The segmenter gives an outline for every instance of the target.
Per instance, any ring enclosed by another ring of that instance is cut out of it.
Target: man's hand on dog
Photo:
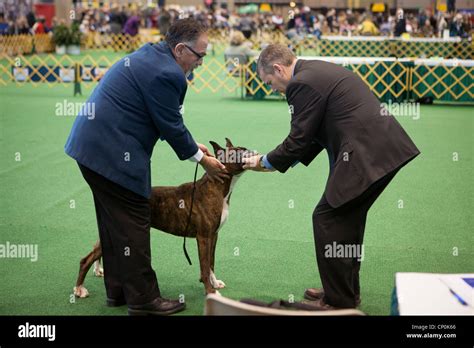
[[[274,171],[263,167],[261,164],[260,158],[263,156],[259,154],[257,155],[252,156],[245,158],[243,158],[242,161],[244,163],[243,168],[246,169],[261,172],[269,172]]]
[[[208,156],[215,157],[204,144],[197,143],[198,148],[206,155]]]
[[[200,162],[199,162],[205,170],[209,176],[212,181],[217,181],[223,183],[225,178],[229,178],[225,166],[217,159],[213,156],[204,155]]]

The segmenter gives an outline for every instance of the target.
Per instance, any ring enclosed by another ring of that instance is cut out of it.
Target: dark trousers
[[[313,227],[317,262],[321,280],[325,295],[324,301],[332,306],[344,308],[356,308],[356,297],[360,296],[359,274],[362,256],[359,252],[354,255],[354,251],[362,251],[364,233],[367,215],[370,208],[395,175],[397,170],[385,176],[370,186],[363,194],[338,208],[334,208],[329,205],[324,194],[313,213]],[[340,250],[344,250],[341,255]]]
[[[117,299],[124,296],[129,305],[145,304],[152,301],[161,294],[155,273],[151,266],[150,233],[150,209],[149,200],[116,184],[97,173],[79,164],[80,169],[93,194],[100,240],[102,249],[104,269],[104,280],[108,299]]]

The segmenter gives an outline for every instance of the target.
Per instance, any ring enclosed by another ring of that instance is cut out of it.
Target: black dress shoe
[[[128,305],[128,313],[130,316],[145,315],[168,315],[176,313],[181,311],[185,309],[185,303],[182,303],[177,300],[170,300],[159,297],[158,296],[155,300],[149,303],[141,305]]]
[[[304,294],[304,298],[311,301],[316,301],[321,300],[324,296],[324,292],[323,288],[310,288],[305,290]],[[361,303],[360,295],[356,295],[356,306],[358,307]]]
[[[117,307],[122,306],[126,304],[126,301],[124,297],[121,297],[116,299],[112,298],[107,298],[106,303],[107,306],[110,307]]]

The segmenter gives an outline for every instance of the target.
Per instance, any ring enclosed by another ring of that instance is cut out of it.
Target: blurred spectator
[[[348,9],[346,13],[347,20],[349,25],[355,27],[357,23],[354,13],[353,14],[352,10]]]
[[[122,28],[124,24],[123,19],[121,15],[117,6],[113,6],[111,10],[109,17],[110,31],[113,34],[119,34],[122,32]]]
[[[453,37],[459,36],[460,37],[465,37],[466,35],[465,31],[464,33],[463,18],[461,14],[457,14],[451,24],[450,29],[450,36]]]
[[[427,18],[426,17],[424,24],[421,28],[421,32],[424,37],[432,37],[434,34],[434,30],[429,19]]]
[[[76,19],[81,25],[82,33],[117,34],[125,32],[135,36],[141,28],[156,28],[164,35],[172,23],[181,17],[192,17],[213,29],[221,29],[226,36],[231,30],[240,30],[247,39],[254,35],[260,38],[265,32],[282,31],[289,39],[302,40],[308,35],[313,35],[319,38],[328,34],[351,35],[357,34],[370,35],[400,36],[406,32],[414,36],[431,37],[435,35],[443,36],[443,30],[448,29],[451,36],[467,38],[472,34],[472,18],[470,13],[456,13],[454,9],[449,13],[422,9],[405,13],[401,7],[393,15],[378,13],[373,16],[370,11],[337,10],[333,8],[326,12],[316,12],[307,6],[292,8],[289,16],[281,7],[274,7],[274,12],[261,12],[253,14],[239,14],[217,6],[210,8],[173,5],[163,8],[145,6],[146,1],[142,1],[143,6],[137,5],[136,13],[131,13],[129,7],[114,5],[109,9],[103,8],[88,9],[81,6],[82,1],[76,1]],[[1,10],[3,14],[0,19],[0,34],[7,35],[48,32],[49,30],[45,25],[44,18],[35,19],[35,14],[27,8],[21,11]],[[58,23],[54,19],[53,27]]]
[[[448,13],[452,14],[453,13],[455,12],[455,0],[447,0],[447,7]]]
[[[5,21],[5,17],[3,13],[0,13],[0,35],[5,35],[9,33],[9,26],[7,22]]]
[[[168,32],[168,30],[171,25],[171,17],[170,13],[166,10],[162,10],[158,18],[158,27],[161,34],[164,35]]]
[[[227,60],[228,58],[241,57],[243,58],[239,60],[241,64],[247,63],[250,57],[256,56],[258,53],[251,49],[252,45],[251,41],[247,41],[243,33],[239,31],[235,31],[231,36],[230,41],[230,45],[225,49],[224,54]]]
[[[465,35],[466,33],[465,37],[469,37],[469,33],[473,33],[472,32],[474,21],[474,17],[470,14],[472,13],[465,13],[463,17],[463,24]]]
[[[432,26],[433,32],[433,34],[436,34],[437,30],[437,22],[436,17],[432,14],[431,10],[427,10],[426,13],[431,26]]]
[[[273,14],[271,18],[274,30],[282,30],[283,28],[284,20],[282,16],[281,15],[277,15]]]
[[[414,28],[414,21],[413,17],[408,17],[406,21],[406,25],[405,26],[406,32],[410,34],[414,33],[415,29]]]
[[[33,24],[32,30],[34,34],[43,34],[47,32],[47,29],[45,23],[45,19],[42,15],[41,18],[40,16],[34,25]]]
[[[441,36],[443,35],[443,31],[448,28],[448,24],[445,18],[441,12],[440,12],[438,16],[438,20],[437,29],[438,35]]]
[[[380,33],[385,36],[390,36],[390,34],[394,31],[392,30],[393,26],[394,19],[392,16],[388,16],[390,17],[384,19],[384,20],[380,26]]]
[[[36,22],[36,18],[33,12],[31,11],[26,15],[27,23],[29,28],[32,28],[33,26]]]
[[[406,32],[406,22],[403,9],[399,8],[397,11],[396,18],[396,22],[394,32],[394,36],[397,37],[401,36],[402,34]]]
[[[313,25],[312,34],[316,36],[319,40],[321,37],[322,33],[321,22],[318,16],[315,16],[314,22]]]
[[[420,27],[422,27],[424,26],[426,21],[428,18],[426,13],[424,9],[420,9],[417,18],[419,24],[420,22]]]
[[[16,20],[15,31],[14,35],[25,35],[30,33],[30,30],[27,21],[26,17],[22,16],[24,17],[20,17]]]
[[[123,30],[124,34],[127,34],[131,36],[136,36],[138,33],[140,22],[140,17],[139,17],[134,13],[126,22]]]
[[[89,16],[88,15],[84,17],[79,27],[80,32],[86,35],[90,32],[91,27],[90,26]]]
[[[246,39],[248,39],[251,37],[252,33],[255,29],[255,24],[252,18],[249,17],[251,16],[246,15],[242,18],[241,19],[238,27],[241,32],[242,32]]]
[[[352,35],[357,29],[356,25],[355,24],[351,24],[347,18],[347,17],[344,16],[340,22],[339,28],[340,34],[345,35]]]
[[[335,28],[334,29],[334,25],[336,18],[336,10],[334,9],[330,9],[332,10],[328,11],[326,19],[330,32],[333,33]]]
[[[372,20],[368,15],[363,21],[360,26],[359,31],[361,35],[366,36],[374,36],[378,34],[380,32],[379,31]]]

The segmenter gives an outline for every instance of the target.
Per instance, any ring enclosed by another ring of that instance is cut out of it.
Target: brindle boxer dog
[[[197,240],[201,276],[200,281],[204,283],[206,293],[214,293],[218,289],[225,287],[225,283],[217,279],[214,273],[215,251],[219,230],[226,221],[229,213],[229,200],[235,184],[244,171],[241,159],[251,153],[244,147],[235,147],[227,137],[225,149],[216,143],[211,141],[216,156],[225,166],[229,176],[223,183],[216,181],[211,181],[206,173],[200,179],[196,181],[192,214],[188,228],[186,233],[186,227],[189,216],[193,187],[192,182],[175,187],[166,187],[158,186],[152,188],[152,195],[150,199],[151,211],[151,227],[177,236],[193,238]],[[80,261],[80,267],[74,293],[78,297],[84,298],[89,295],[87,289],[83,286],[85,277],[92,264],[94,263],[94,275],[103,277],[103,270],[100,265],[100,259],[102,254],[100,241],[97,241],[92,251]]]

